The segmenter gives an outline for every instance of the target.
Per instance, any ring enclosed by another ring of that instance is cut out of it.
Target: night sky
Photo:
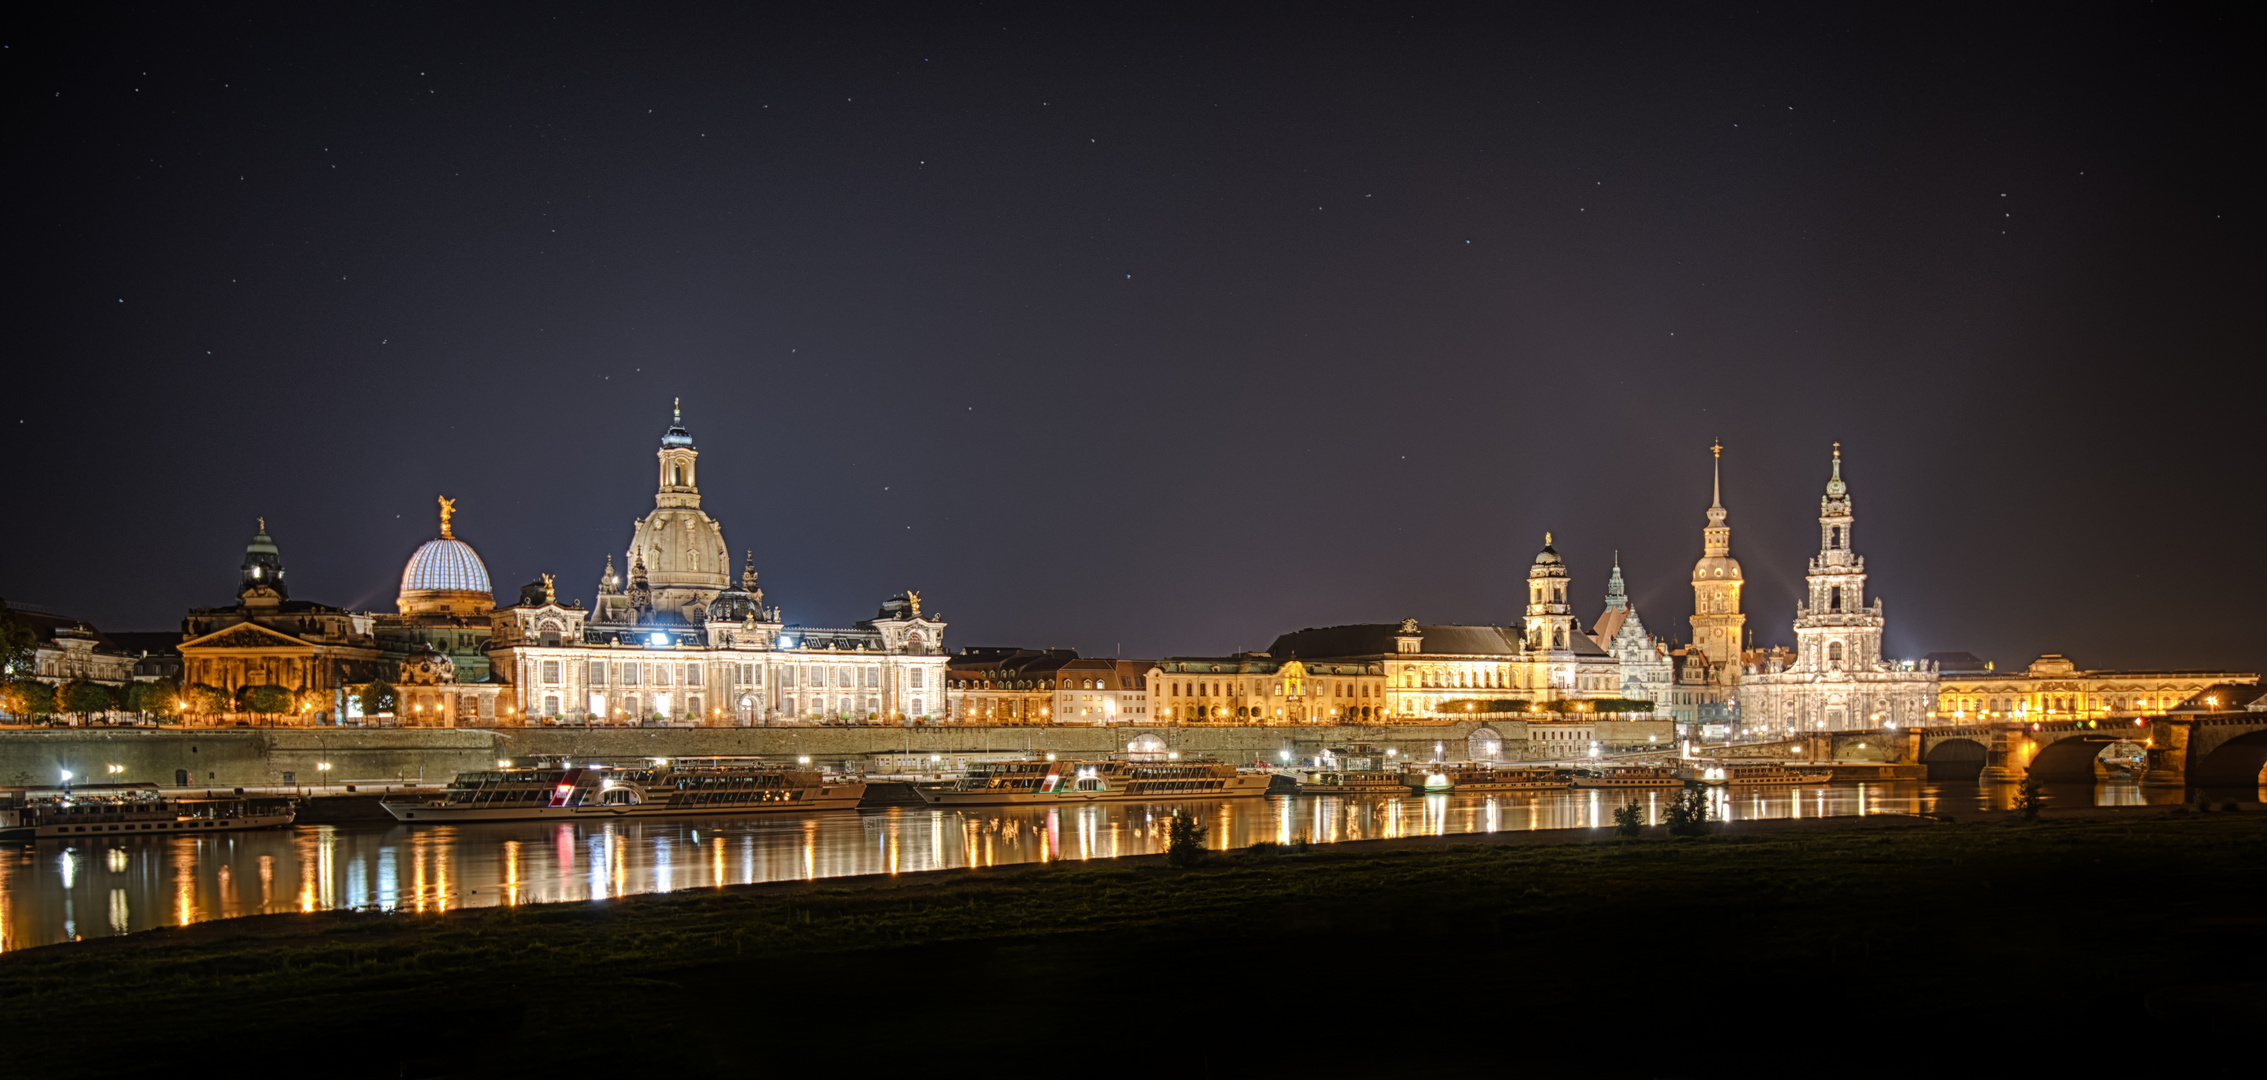
[[[1182,16],[1154,6],[719,7],[458,5],[119,9],[8,26],[6,493],[0,593],[122,630],[176,627],[185,608],[231,603],[243,545],[264,514],[301,599],[389,611],[406,556],[433,534],[439,493],[507,598],[542,570],[584,603],[651,503],[657,441],[681,395],[709,509],[790,622],[843,626],[909,586],[952,622],[948,640],[1158,657],[1263,648],[1283,630],[1352,621],[1510,622],[1546,529],[1569,560],[1584,622],[1596,618],[1614,551],[1649,627],[1686,635],[1714,439],[1724,442],[1724,490],[1757,643],[1785,643],[1836,439],[1893,656],[1968,649],[2010,668],[2055,650],[2086,666],[2265,667],[2257,191],[2249,24],[2155,8],[1624,9],[1621,13],[1241,6]]]

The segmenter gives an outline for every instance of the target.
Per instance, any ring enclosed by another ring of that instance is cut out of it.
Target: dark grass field
[[[249,918],[0,956],[7,1034],[0,1069],[10,1075],[613,1076],[662,1070],[687,1075],[1073,1071],[1098,1074],[1306,1073],[1663,1076],[1857,1073],[2258,1076],[2267,1057],[2267,814],[2174,814],[2152,809],[2030,824],[1870,819],[1674,840],[1461,844],[1221,856],[1191,871],[1144,859],[770,886],[431,916],[330,914]]]

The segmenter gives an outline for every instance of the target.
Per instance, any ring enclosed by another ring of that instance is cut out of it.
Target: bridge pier
[[[1979,783],[2019,783],[2027,773],[2022,744],[2027,740],[2019,731],[2002,728],[1994,731],[1986,753],[1985,764],[1978,777]]]
[[[2181,788],[2187,786],[2187,766],[2189,754],[2190,724],[2160,717],[2154,720],[2147,752],[2148,767],[2140,780],[2141,786]]]

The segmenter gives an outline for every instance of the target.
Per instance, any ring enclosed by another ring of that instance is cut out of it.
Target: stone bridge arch
[[[2205,753],[2191,768],[2189,779],[2192,784],[2202,787],[2252,787],[2267,783],[2267,730],[2267,728],[2233,736]]]
[[[1928,779],[1935,781],[1972,781],[1978,778],[1987,761],[1988,751],[1986,744],[1972,738],[1957,736],[1936,741],[1926,752],[1922,760],[1928,771]]]
[[[2103,750],[2126,740],[2121,733],[2072,735],[2044,744],[2032,757],[2028,767],[2028,774],[2044,782],[2092,783],[2097,779],[2095,764]]]

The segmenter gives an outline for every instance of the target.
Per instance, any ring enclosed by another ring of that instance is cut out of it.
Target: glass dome
[[[493,593],[491,582],[483,562],[469,545],[454,539],[434,539],[420,546],[405,566],[400,588],[403,594],[423,592],[468,592]]]

